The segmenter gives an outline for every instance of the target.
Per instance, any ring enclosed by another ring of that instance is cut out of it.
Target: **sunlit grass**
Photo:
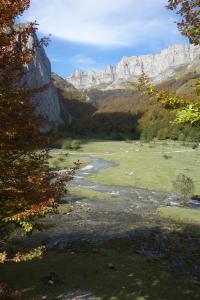
[[[196,188],[195,193],[200,193],[200,153],[199,149],[193,150],[192,145],[188,146],[183,146],[178,142],[160,142],[150,143],[111,141],[89,142],[82,144],[81,150],[77,151],[69,151],[70,154],[66,161],[71,162],[78,159],[85,161],[84,156],[92,155],[98,158],[117,163],[119,166],[115,168],[111,168],[100,172],[89,177],[90,181],[111,185],[118,185],[155,190],[173,192],[172,182],[178,174],[182,173],[185,174],[193,179]],[[56,160],[59,167],[66,167],[66,163],[59,160],[59,156],[62,152],[53,158]]]
[[[200,211],[198,210],[188,208],[170,207],[162,207],[164,208],[159,208],[157,211],[157,215],[158,213],[159,217],[175,222],[173,223],[178,223],[194,225],[200,225]]]
[[[69,189],[69,193],[74,196],[75,196],[88,199],[101,200],[113,200],[113,198],[111,194],[102,192],[95,191],[91,189],[80,188],[76,187],[70,187]]]

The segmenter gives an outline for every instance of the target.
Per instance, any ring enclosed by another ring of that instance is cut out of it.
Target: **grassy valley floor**
[[[138,142],[103,141],[99,142],[91,142],[83,143],[80,150],[76,151],[66,150],[59,151],[52,154],[51,166],[65,167],[70,162],[80,159],[83,163],[87,162],[86,156],[92,156],[112,162],[117,163],[119,167],[107,169],[91,176],[88,180],[108,185],[131,186],[129,187],[140,188],[159,191],[173,192],[172,186],[172,182],[178,174],[182,173],[192,178],[194,182],[197,194],[200,194],[200,147],[196,149],[192,149],[192,144],[185,146],[180,142],[167,141],[159,142],[144,143]],[[66,153],[71,153],[67,158]]]
[[[76,151],[68,150],[52,150],[50,164],[53,168],[66,169],[72,165],[73,161],[80,160],[84,169],[81,174],[87,173],[92,164],[91,158],[97,158],[116,163],[116,167],[108,168],[84,178],[93,185],[80,186],[69,184],[68,204],[62,203],[58,209],[58,215],[49,217],[51,227],[46,232],[49,238],[61,235],[62,239],[58,247],[48,248],[47,252],[41,260],[35,260],[18,264],[11,263],[0,266],[1,280],[7,282],[21,292],[22,299],[28,300],[51,299],[63,299],[140,300],[200,300],[200,257],[199,253],[200,243],[200,210],[188,207],[174,207],[167,204],[166,198],[167,193],[157,193],[150,190],[172,193],[172,182],[178,174],[182,173],[193,178],[196,189],[196,194],[200,194],[200,148],[192,149],[192,145],[184,146],[177,142],[150,143],[130,142],[92,142],[83,143],[80,149]],[[118,233],[128,232],[125,238],[115,236],[108,240],[103,239],[94,241],[88,240],[67,240],[63,245],[63,239],[73,232],[88,231],[90,237],[96,234],[102,235],[102,228],[107,235],[107,231],[116,229]],[[138,192],[127,194],[125,187],[147,189],[147,191]],[[120,194],[113,193],[114,187],[120,187],[125,191],[124,198],[120,198]],[[103,184],[110,187],[107,192],[95,189],[98,184]],[[146,214],[144,210],[150,205],[151,209]],[[160,198],[164,205],[159,205]]]

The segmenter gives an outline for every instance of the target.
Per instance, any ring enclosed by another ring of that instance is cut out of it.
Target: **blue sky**
[[[83,70],[100,69],[104,68],[109,64],[115,64],[124,56],[129,56],[155,53],[159,53],[163,49],[175,43],[187,43],[187,40],[181,36],[177,29],[175,22],[176,15],[165,8],[167,0],[96,0],[32,0],[30,8],[23,17],[23,21],[31,21],[36,20],[39,24],[39,36],[51,34],[51,41],[46,50],[52,65],[52,70],[62,76],[66,76],[77,70]]]

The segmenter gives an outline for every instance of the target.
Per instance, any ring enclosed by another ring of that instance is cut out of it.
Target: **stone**
[[[175,75],[177,70],[183,67],[188,68],[193,65],[193,62],[197,64],[200,52],[200,47],[191,45],[184,45],[178,44],[172,46],[167,49],[162,50],[161,53],[154,55],[147,55],[127,57],[128,56],[123,57],[116,66],[108,66],[105,70],[93,71],[84,71],[86,72],[78,71],[74,72],[74,73],[66,78],[67,82],[72,84],[76,88],[80,90],[95,88],[102,90],[111,90],[128,87],[128,82],[137,80],[140,75],[144,72],[154,82],[160,82],[166,80]]]
[[[114,270],[115,268],[114,264],[112,263],[108,263],[107,268],[111,270]]]
[[[64,297],[60,299],[64,300],[94,300],[98,298],[94,296],[89,292],[80,291],[76,291],[76,292],[68,294],[64,296],[62,296]]]
[[[48,283],[50,285],[54,285],[55,284],[53,280],[49,280]]]
[[[64,238],[60,238],[55,240],[54,239],[47,241],[46,246],[49,249],[54,250],[58,250],[62,251],[66,249],[67,249],[68,243]]]
[[[32,34],[28,39],[27,46],[31,49],[35,44],[35,52],[34,59],[25,65],[25,70],[26,74],[25,74],[19,84],[26,87],[35,88],[40,88],[44,86],[48,86],[45,90],[34,95],[32,100],[35,105],[37,113],[41,115],[44,119],[44,123],[41,130],[45,132],[50,130],[55,129],[60,125],[64,123],[61,114],[61,110],[58,93],[55,87],[51,83],[52,79],[51,78],[51,65],[43,47],[38,45],[38,40],[36,34]]]
[[[53,286],[56,284],[57,284],[61,281],[59,279],[58,281],[57,274],[54,272],[50,272],[49,275],[48,275],[43,278],[43,282],[48,285]]]

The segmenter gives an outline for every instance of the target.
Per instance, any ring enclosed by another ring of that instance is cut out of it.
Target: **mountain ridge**
[[[158,54],[153,54],[137,56],[123,56],[121,60],[114,66],[110,65],[103,70],[91,71],[76,71],[71,75],[65,78],[66,81],[70,83],[76,88],[80,90],[95,88],[102,90],[112,90],[122,88],[127,88],[128,84],[127,81],[136,81],[139,76],[143,73],[149,76],[154,83],[158,83],[173,77],[179,68],[189,69],[196,61],[200,53],[200,47],[189,45],[175,44],[168,48],[163,50]]]

